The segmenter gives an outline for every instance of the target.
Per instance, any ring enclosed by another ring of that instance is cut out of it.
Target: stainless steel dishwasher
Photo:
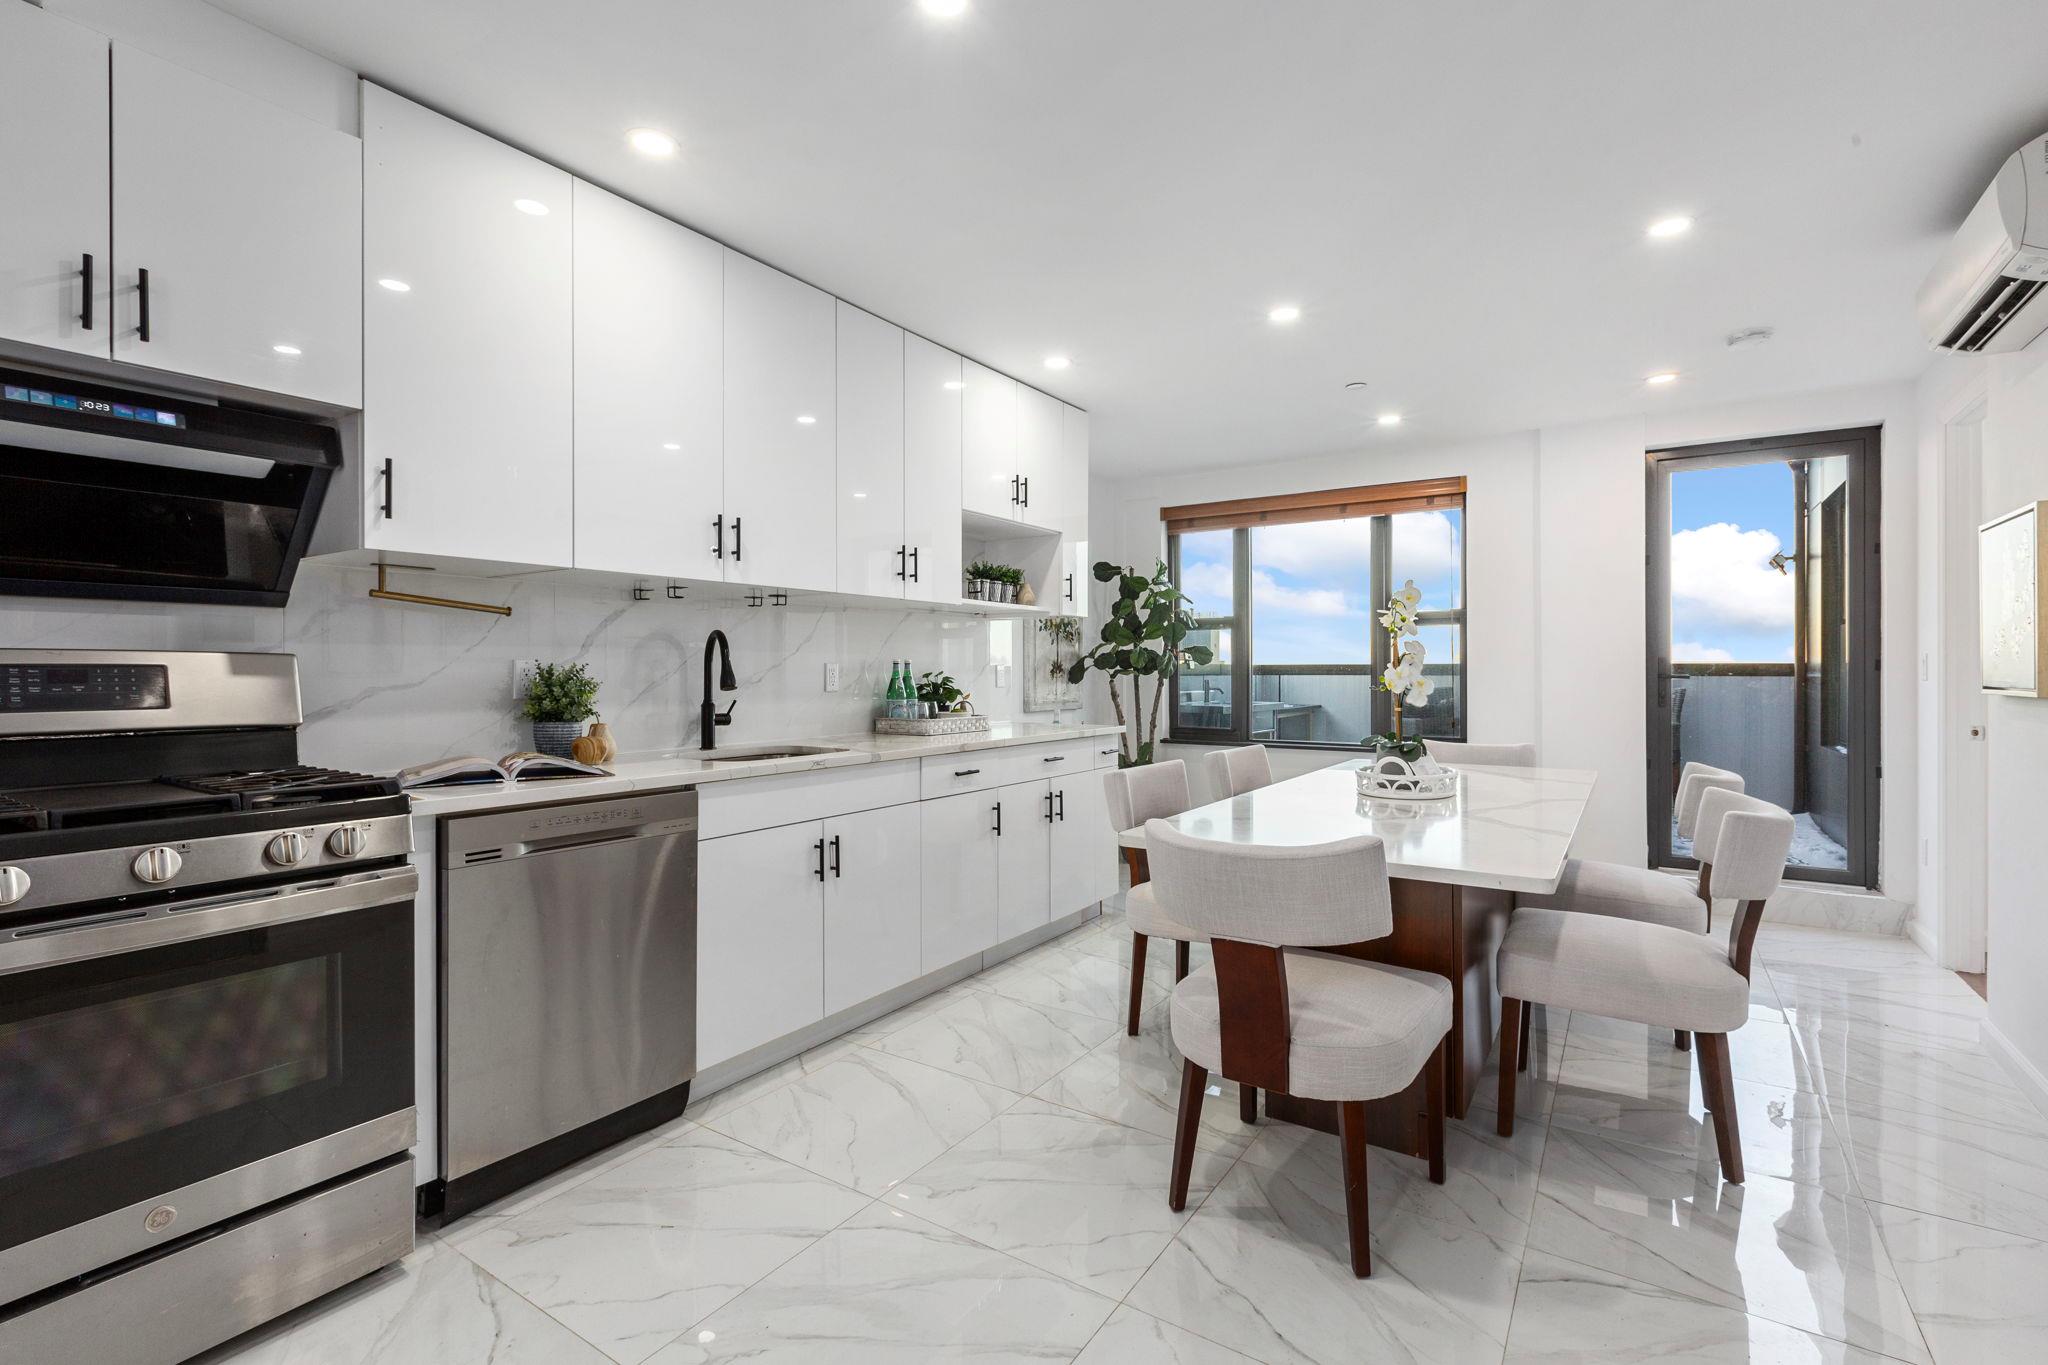
[[[623,1138],[681,1113],[695,1069],[698,802],[693,790],[668,790],[444,818],[442,823],[439,922],[442,1180],[422,1198],[422,1213],[451,1219]]]

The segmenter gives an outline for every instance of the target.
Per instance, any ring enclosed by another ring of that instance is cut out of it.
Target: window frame
[[[1166,718],[1166,741],[1225,747],[1258,743],[1277,748],[1363,752],[1364,744],[1254,738],[1251,733],[1254,613],[1250,531],[1256,527],[1365,518],[1372,522],[1372,555],[1367,592],[1375,612],[1393,588],[1392,517],[1407,512],[1456,509],[1459,513],[1458,564],[1459,607],[1417,613],[1418,625],[1453,625],[1459,630],[1459,684],[1454,737],[1436,736],[1461,743],[1471,734],[1469,671],[1471,648],[1468,561],[1470,527],[1465,478],[1457,477],[1161,509],[1169,573],[1177,588],[1181,581],[1181,536],[1224,529],[1232,532],[1233,610],[1229,616],[1197,616],[1198,629],[1227,628],[1231,633],[1231,725],[1225,729],[1180,724],[1177,687]],[[1384,733],[1392,725],[1392,696],[1376,686],[1390,662],[1385,632],[1372,628],[1369,683],[1371,733]]]

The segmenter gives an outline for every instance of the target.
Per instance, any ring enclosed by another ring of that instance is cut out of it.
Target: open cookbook
[[[396,775],[402,789],[541,779],[611,775],[609,770],[577,761],[528,751],[510,753],[494,761],[478,756],[458,756],[439,759],[405,768]]]

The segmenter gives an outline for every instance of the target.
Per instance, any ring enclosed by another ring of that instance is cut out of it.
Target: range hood
[[[341,461],[338,433],[329,425],[221,403],[159,395],[0,367],[0,545],[0,594],[283,606],[330,478]]]

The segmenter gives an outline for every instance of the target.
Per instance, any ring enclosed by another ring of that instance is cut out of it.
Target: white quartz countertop
[[[1545,894],[1554,892],[1598,776],[1593,771],[1460,765],[1457,794],[1444,799],[1411,801],[1361,797],[1355,774],[1364,760],[1354,760],[1185,812],[1170,823],[1192,837],[1246,845],[1301,846],[1372,833],[1385,842],[1390,877]]]
[[[845,752],[745,761],[706,763],[701,751],[694,749],[622,754],[607,766],[612,776],[567,778],[415,789],[410,792],[415,817],[428,817],[645,790],[848,767],[1031,744],[1118,735],[1114,725],[1061,725],[1027,722],[997,723],[986,732],[930,737],[864,734],[855,736],[726,742],[729,750],[777,745],[834,746]]]

